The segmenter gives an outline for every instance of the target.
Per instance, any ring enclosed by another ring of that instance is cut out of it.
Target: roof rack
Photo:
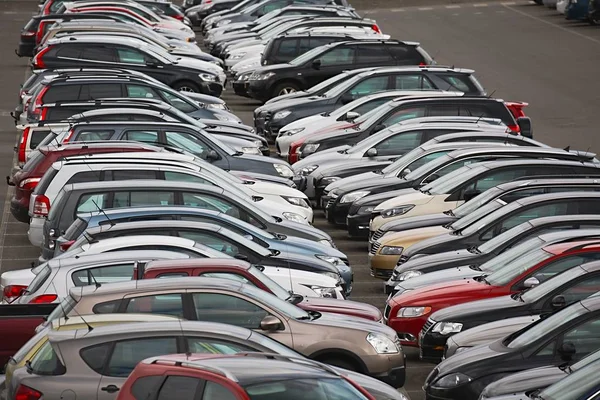
[[[575,179],[600,179],[600,175],[592,175],[577,174],[573,175],[560,176],[554,175],[533,175],[520,177],[514,180],[506,183],[511,183],[518,182],[526,180],[534,181],[546,179],[564,179],[568,180]]]
[[[222,376],[230,380],[236,382],[240,382],[235,375],[225,369],[211,365],[207,365],[198,360],[199,361],[181,361],[157,358],[151,360],[148,364],[157,365],[162,365],[184,367],[206,370],[211,372]]]

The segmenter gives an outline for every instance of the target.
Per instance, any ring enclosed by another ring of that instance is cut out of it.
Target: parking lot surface
[[[366,9],[368,2],[362,1],[355,5],[361,13],[377,20],[384,33],[398,39],[420,41],[439,64],[473,68],[484,87],[495,97],[513,101],[524,101],[530,103],[525,111],[533,120],[535,138],[551,145],[595,151],[600,150],[594,137],[600,121],[597,109],[600,99],[600,82],[595,78],[600,59],[600,30],[585,23],[571,23],[554,11],[525,2],[500,2],[378,9]],[[16,56],[14,52],[18,39],[18,33],[37,7],[37,1],[1,1],[0,6],[0,24],[4,33],[0,48],[1,91],[0,96],[0,161],[2,170],[8,173],[12,164],[16,133],[13,121],[9,114],[16,104],[18,90],[28,70],[28,60]],[[332,227],[325,222],[320,211],[316,210],[316,226],[329,232],[340,250],[347,254],[355,273],[353,300],[366,302],[383,308],[385,301],[381,281],[369,276],[366,242],[348,239],[346,232]],[[25,225],[14,220],[9,212],[11,188],[6,186],[0,192],[3,208],[0,226],[0,272],[27,267],[38,255],[36,249],[28,244]],[[432,365],[418,361],[418,352],[407,349],[408,361],[407,390],[413,400],[423,399],[421,386]],[[259,102],[235,96],[230,88],[221,96],[246,124],[252,125],[252,112]]]

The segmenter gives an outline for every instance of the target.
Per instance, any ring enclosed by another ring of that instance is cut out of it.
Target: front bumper
[[[440,362],[444,355],[445,346],[448,339],[453,334],[447,335],[442,335],[438,333],[431,332],[431,329],[425,333],[420,333],[419,338],[420,355],[420,359],[428,361],[436,362]]]
[[[233,81],[232,86],[235,93],[236,94],[240,96],[246,97],[250,97],[248,93],[248,81]]]
[[[348,214],[346,220],[347,229],[350,236],[358,237],[367,239],[369,235],[369,223],[371,215],[370,213],[366,214]]]
[[[248,89],[248,93],[250,97],[256,99],[260,101],[265,102],[270,99],[270,92],[269,87],[270,89],[269,79],[265,80],[255,80],[249,81]]]
[[[382,255],[375,252],[374,254],[369,253],[369,263],[372,276],[379,278],[387,279],[391,277],[394,269],[399,259],[400,255]]]
[[[216,97],[220,97],[220,96],[223,91],[224,86],[223,88],[224,81],[223,83],[209,82],[202,82],[200,85],[200,90],[202,94],[204,94]]]
[[[395,313],[398,310],[393,310],[394,306],[391,306],[392,312],[389,316],[386,324],[396,331],[401,341],[402,345],[413,347],[418,347],[419,341],[419,335],[424,326],[427,321],[427,315],[413,318],[400,318],[396,317]]]
[[[328,221],[337,225],[345,226],[348,213],[351,203],[339,203],[336,198],[333,203],[329,202],[326,204],[326,208],[324,209],[326,218]]]

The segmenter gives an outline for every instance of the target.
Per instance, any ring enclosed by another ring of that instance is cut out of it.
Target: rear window
[[[24,83],[23,82],[22,89],[27,90],[29,90],[42,74],[37,74],[33,73]]]
[[[80,237],[87,228],[88,224],[87,220],[81,218],[77,218],[69,227],[65,232],[63,236],[66,240],[75,240]]]
[[[33,194],[37,195],[40,194],[44,194],[52,181],[57,174],[58,170],[52,167],[50,167],[43,176],[38,184],[34,190]]]
[[[81,85],[53,85],[47,90],[42,99],[42,103],[53,103],[61,101],[72,101],[79,100],[79,96]]]
[[[38,291],[51,275],[51,269],[47,264],[45,267],[41,269],[29,285],[27,289],[28,293],[34,293]]]
[[[22,169],[26,172],[30,172],[34,170],[44,159],[46,155],[40,151],[35,151],[30,153],[30,157],[28,161],[26,162]]]
[[[62,375],[66,373],[66,369],[49,341],[47,341],[40,349],[32,359],[29,365],[33,373],[37,375],[52,376]]]
[[[31,350],[40,342],[47,336],[47,330],[43,329],[30,339],[26,344],[21,347],[17,353],[13,356],[11,360],[9,360],[13,365],[20,363]]]
[[[75,108],[49,107],[46,116],[45,121],[59,121],[67,119],[74,115],[87,110],[81,108],[73,109]]]
[[[32,150],[37,148],[44,140],[47,136],[51,135],[51,138],[55,136],[55,135],[48,131],[44,130],[34,130],[32,135],[31,133],[30,136],[30,147]]]
[[[464,74],[441,74],[437,76],[448,84],[448,87],[443,87],[439,89],[445,90],[452,91],[459,91],[471,94],[483,94],[484,90],[478,81],[473,76]]]

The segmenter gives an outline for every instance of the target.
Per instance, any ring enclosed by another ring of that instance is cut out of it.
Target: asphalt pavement
[[[483,86],[495,97],[513,101],[524,101],[530,104],[524,111],[533,119],[534,138],[555,146],[594,151],[600,151],[594,136],[600,123],[600,81],[596,76],[600,62],[600,28],[581,23],[568,21],[554,11],[526,1],[459,4],[447,1],[441,5],[431,5],[429,0],[416,7],[400,7],[407,2],[357,0],[353,3],[362,14],[376,20],[383,31],[396,39],[418,41],[441,64],[474,69]],[[17,1],[0,1],[0,24],[3,34],[0,43],[0,168],[8,175],[13,161],[16,131],[9,113],[16,106],[19,87],[27,73],[29,60],[20,58],[14,54],[20,30],[36,10],[37,1],[21,0]],[[339,248],[348,255],[356,276],[352,300],[363,301],[383,308],[385,300],[381,281],[369,276],[366,241],[349,240],[344,231],[327,224],[317,209],[315,225],[331,234]],[[0,189],[0,203],[3,207],[0,225],[0,272],[27,267],[38,255],[38,250],[29,245],[26,234],[27,226],[13,219],[9,210],[12,187]],[[406,349],[408,359],[407,390],[413,400],[423,399],[421,386],[432,365],[420,362],[414,349]],[[252,124],[252,110],[261,103],[238,97],[229,89],[221,96],[246,124]]]

